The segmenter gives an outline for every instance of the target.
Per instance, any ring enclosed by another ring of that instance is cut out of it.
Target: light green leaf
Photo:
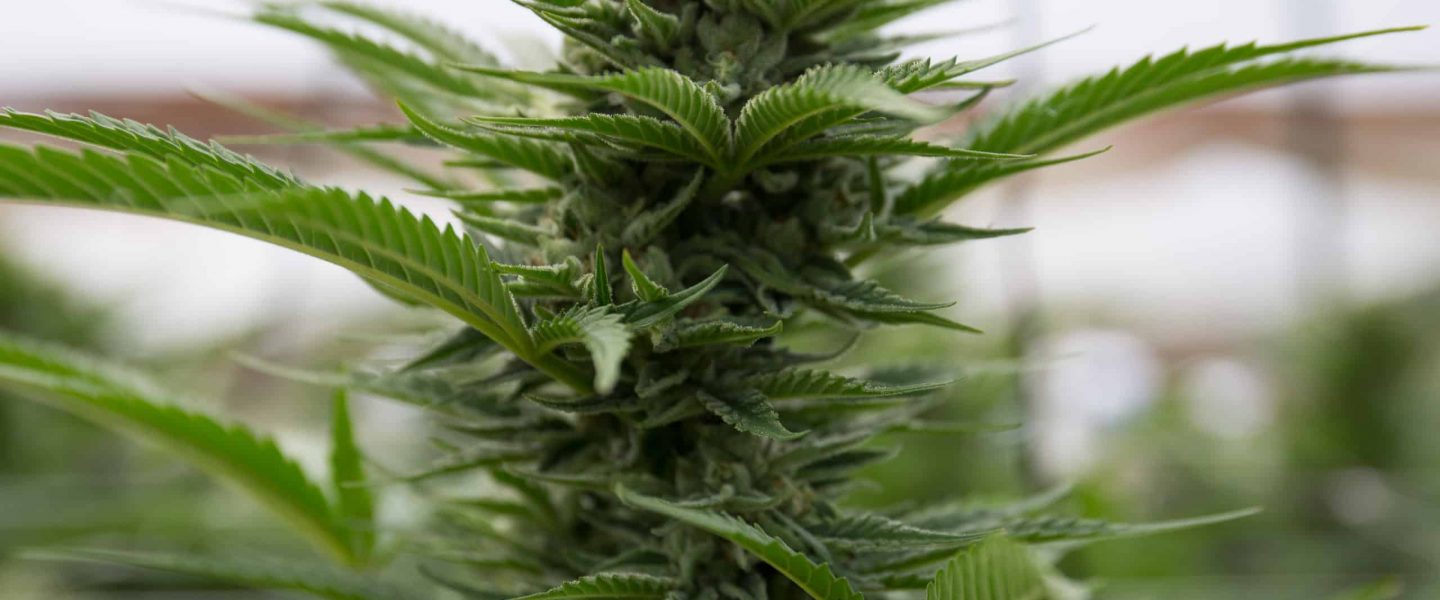
[[[648,575],[629,573],[610,573],[593,575],[569,582],[548,591],[521,597],[514,600],[597,600],[664,599],[675,587],[675,582],[669,580]]]
[[[722,266],[721,268],[701,282],[682,291],[668,295],[658,300],[644,302],[627,313],[625,320],[633,329],[640,330],[649,328],[675,315],[700,299],[723,280],[729,268]]]
[[[344,62],[368,78],[377,77],[402,77],[422,82],[434,91],[475,98],[495,97],[498,88],[480,85],[472,79],[456,73],[435,62],[356,33],[346,32],[316,25],[302,19],[283,8],[267,7],[253,17],[256,22],[286,30],[318,41],[343,58]],[[375,72],[377,68],[384,70],[380,73]]]
[[[755,526],[723,513],[686,508],[664,500],[638,494],[622,486],[617,486],[614,491],[621,501],[630,506],[658,514],[688,524],[734,543],[770,565],[816,600],[863,600],[864,596],[855,590],[847,580],[834,574],[829,565],[817,564],[808,557],[791,549],[783,542]]]
[[[1006,521],[1002,524],[1007,536],[1030,543],[1085,542],[1151,535],[1224,523],[1253,516],[1259,513],[1260,509],[1245,509],[1201,517],[1150,523],[1130,524],[1066,517],[1043,516],[1039,517],[1023,517]]]
[[[320,3],[331,10],[364,20],[398,34],[441,59],[479,64],[486,63],[497,64],[498,60],[494,55],[460,33],[440,23],[415,15],[390,10],[377,6],[344,1],[327,1]]]
[[[121,158],[86,151],[79,156],[39,146],[32,151],[0,145],[0,197],[42,201],[47,203],[104,209],[185,221],[256,238],[324,259],[461,319],[557,379],[581,390],[590,386],[574,365],[536,355],[526,325],[510,292],[480,246],[449,229],[442,230],[427,218],[419,218],[383,199],[379,201],[333,189],[303,188],[264,191],[218,172],[183,163],[173,157],[165,164],[139,154]]]
[[[788,429],[781,421],[777,412],[764,395],[752,390],[738,392],[697,392],[696,397],[705,408],[738,430],[763,437],[785,441],[795,440],[804,436],[806,432],[795,432]]]
[[[163,162],[173,157],[193,165],[206,167],[254,185],[270,189],[276,189],[303,185],[295,176],[226,149],[218,144],[201,142],[173,130],[166,132],[155,127],[130,120],[119,120],[94,112],[90,117],[52,113],[42,115],[20,112],[7,108],[0,112],[0,127],[6,127],[63,138],[117,151],[135,153]]]
[[[1268,46],[1249,44],[1234,47],[1222,45],[1198,51],[1182,50],[1158,59],[1146,58],[1124,70],[1116,69],[1104,75],[1083,80],[1025,104],[978,129],[965,146],[978,150],[1028,154],[1046,154],[1103,130],[1160,110],[1299,81],[1342,75],[1392,71],[1394,68],[1327,59],[1293,58],[1262,60],[1307,48],[1359,38],[1418,29],[1396,28]],[[926,179],[945,178],[950,171],[959,171],[966,185],[947,185],[948,194],[926,194],[914,199],[908,190],[897,203],[899,214],[934,215],[951,202],[984,183],[1009,173],[990,170],[979,174],[980,166],[953,163],[943,166]],[[931,182],[920,185],[935,188]]]
[[[626,6],[638,26],[637,30],[660,48],[668,50],[673,42],[680,32],[680,23],[678,18],[671,14],[659,11],[651,7],[642,0],[626,0]]]
[[[555,232],[547,228],[516,220],[487,216],[464,211],[455,211],[454,214],[464,223],[475,230],[506,240],[527,246],[538,247],[546,240],[555,237]]]
[[[843,376],[825,371],[793,368],[753,377],[746,380],[747,385],[753,386],[770,399],[778,403],[795,400],[820,399],[851,399],[888,398],[921,394],[949,386],[954,382],[938,382],[896,386]]]
[[[491,190],[483,191],[443,190],[413,190],[416,194],[453,200],[467,206],[475,205],[482,206],[497,202],[506,202],[520,204],[543,204],[561,198],[565,192],[562,188],[545,188]]]
[[[347,563],[358,562],[351,541],[351,531],[341,522],[320,488],[271,441],[240,426],[225,425],[206,416],[180,408],[136,374],[56,347],[0,335],[0,384],[33,395],[35,399],[167,449],[227,481],[239,485],[286,519],[324,550]]]
[[[570,156],[562,147],[552,143],[487,132],[467,131],[443,125],[421,114],[415,109],[403,103],[399,106],[407,118],[417,129],[438,142],[472,153],[557,181],[567,178],[573,172],[573,162]]]
[[[594,387],[599,394],[607,394],[613,390],[619,378],[621,365],[630,347],[631,330],[623,322],[623,315],[610,312],[610,306],[589,307],[578,306],[553,318],[540,321],[533,327],[533,334],[541,352],[550,352],[561,345],[573,343],[583,344],[590,353],[596,371]]]
[[[624,249],[622,253],[622,265],[631,279],[633,291],[636,297],[645,302],[654,302],[662,300],[670,295],[669,291],[651,279],[638,265],[632,257],[628,249]]]
[[[926,600],[1045,600],[1048,596],[1042,573],[1025,547],[999,535],[979,544],[955,557],[939,572],[926,590]]]
[[[492,127],[499,126],[496,131],[505,132],[516,130],[535,129],[577,134],[600,136],[612,143],[656,149],[710,166],[716,166],[700,144],[687,132],[676,123],[642,115],[620,114],[592,114],[581,116],[554,118],[537,118],[482,116],[471,117],[468,121],[483,126]]]
[[[974,543],[988,536],[993,532],[946,532],[921,528],[879,515],[862,513],[834,518],[810,529],[812,533],[832,547],[867,550],[935,548],[940,547],[956,548]]]
[[[336,391],[331,407],[331,476],[336,502],[336,514],[342,526],[349,529],[352,553],[356,560],[362,563],[368,560],[374,549],[376,534],[375,511],[374,500],[366,478],[362,454],[355,440],[348,399],[343,388]]]
[[[761,339],[776,336],[783,330],[783,321],[776,320],[771,326],[760,327],[722,319],[702,321],[683,320],[676,323],[674,330],[666,336],[661,345],[657,345],[657,350],[667,350],[673,348],[687,348],[711,345],[729,344],[748,346]]]
[[[592,282],[594,303],[600,305],[608,305],[613,303],[613,296],[603,246],[597,244],[592,261],[593,275]]]
[[[855,135],[849,136],[823,137],[795,145],[783,151],[767,155],[757,166],[780,163],[818,160],[823,158],[842,157],[892,156],[909,156],[972,160],[1014,160],[1030,158],[1026,155],[984,152],[960,148],[952,148],[915,140],[902,136]]]
[[[1083,160],[1108,152],[1111,147],[1080,154],[1051,159],[1011,162],[998,162],[972,168],[946,168],[933,171],[917,182],[903,190],[895,200],[894,210],[897,215],[934,215],[955,199],[965,196],[992,181],[1034,170]]]
[[[848,65],[828,65],[812,69],[791,83],[767,89],[749,100],[742,109],[736,123],[735,165],[749,165],[767,143],[806,119],[828,112],[861,109],[896,115],[922,122],[938,120],[945,115],[940,110],[917,102],[888,86],[873,73],[860,66]],[[771,151],[783,153],[784,147]],[[759,162],[769,157],[764,154]]]
[[[728,155],[730,146],[730,121],[714,97],[697,83],[676,71],[655,67],[632,70],[617,74],[587,77],[575,75],[513,71],[482,67],[464,66],[464,70],[562,91],[584,90],[616,93],[649,106],[666,114],[693,137],[704,149],[712,164],[718,164]]]

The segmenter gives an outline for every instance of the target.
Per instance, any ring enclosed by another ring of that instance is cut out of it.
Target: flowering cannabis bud
[[[463,328],[401,369],[348,376],[346,386],[422,405],[470,440],[414,479],[482,472],[502,495],[438,506],[430,579],[474,598],[849,599],[928,587],[931,599],[1042,598],[1044,565],[1028,546],[1130,535],[1229,518],[1139,526],[1040,516],[1054,495],[992,507],[966,504],[870,513],[843,506],[856,470],[890,456],[865,443],[878,434],[911,427],[947,381],[879,381],[825,371],[827,356],[796,353],[779,341],[784,327],[803,321],[849,330],[908,325],[974,332],[940,312],[951,303],[913,298],[862,276],[867,260],[902,250],[1024,233],[966,226],[939,219],[945,208],[990,182],[1095,154],[1053,154],[1097,131],[1161,109],[1297,80],[1388,70],[1354,62],[1290,56],[1296,50],[1380,32],[1270,46],[1224,46],[1150,59],[1027,102],[942,143],[916,140],[915,131],[973,109],[1000,83],[974,74],[1039,46],[993,57],[899,60],[902,47],[928,38],[882,35],[882,26],[941,3],[933,0],[516,0],[567,36],[560,63],[544,72],[516,70],[438,24],[346,2],[264,6],[255,20],[318,40],[382,94],[397,99],[409,124],[288,136],[337,145],[414,179],[425,194],[452,200],[463,229],[439,226],[383,199],[311,184],[219,147],[143,125],[109,118],[5,113],[1,125],[87,142],[111,152],[0,148],[0,196],[176,218],[266,240],[348,267],[391,297],[448,312]],[[375,535],[353,535],[370,514],[357,466],[331,503],[290,466],[303,512],[351,563],[367,557]],[[441,176],[356,145],[384,142],[444,147],[456,155]],[[0,359],[33,370],[57,368],[42,349],[16,342]],[[135,562],[255,582],[234,568],[130,558]],[[388,31],[396,46],[331,25],[339,16]],[[927,90],[959,94],[943,103],[914,98]],[[94,391],[79,385],[59,392],[82,397]],[[275,576],[267,585],[310,588]]]

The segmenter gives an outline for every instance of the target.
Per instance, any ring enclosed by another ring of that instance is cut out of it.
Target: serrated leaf
[[[712,345],[732,344],[746,347],[761,339],[776,336],[783,331],[783,321],[776,320],[771,326],[759,327],[722,319],[703,321],[684,320],[677,322],[673,331],[667,333],[661,344],[657,345],[657,350],[666,350],[674,348],[688,348]]]
[[[972,160],[1017,160],[1031,157],[1026,155],[987,152],[960,148],[953,148],[911,139],[904,136],[855,135],[847,136],[823,137],[795,145],[783,151],[768,155],[755,166],[792,162],[809,161],[835,157],[900,156],[909,156]]]
[[[952,559],[936,576],[926,590],[926,600],[1045,600],[1048,596],[1042,573],[1025,547],[1001,536],[996,536],[977,545]]]
[[[592,287],[594,303],[600,305],[609,305],[613,303],[613,294],[606,264],[605,255],[603,246],[597,244],[592,260]]]
[[[932,548],[941,547],[956,548],[975,543],[993,532],[947,532],[921,528],[879,515],[862,513],[835,518],[810,528],[811,532],[831,546],[864,550],[906,548]]]
[[[617,74],[586,77],[574,75],[512,71],[482,67],[464,66],[464,70],[563,91],[585,90],[616,93],[640,102],[664,113],[687,132],[701,145],[712,164],[719,164],[728,154],[730,146],[730,121],[714,97],[694,81],[675,71],[654,67],[632,70]]]
[[[474,63],[499,63],[494,55],[460,33],[440,23],[420,16],[399,12],[368,4],[327,0],[320,4],[331,10],[367,21],[399,35],[412,42],[441,59]]]
[[[611,573],[592,575],[562,585],[548,591],[520,597],[514,600],[602,600],[663,599],[676,587],[673,581],[648,575],[629,573]]]
[[[715,164],[696,140],[678,124],[642,115],[620,114],[590,114],[582,116],[554,118],[535,118],[484,116],[471,117],[468,121],[482,126],[493,127],[499,126],[502,132],[513,129],[551,131],[571,134],[599,136],[616,144],[644,148],[651,148],[711,166]]]
[[[767,89],[751,99],[744,105],[736,122],[735,164],[748,165],[770,141],[804,120],[826,112],[859,109],[872,110],[904,117],[923,122],[937,120],[943,116],[937,109],[920,104],[891,88],[869,71],[857,65],[825,65],[811,70],[791,83]],[[759,158],[758,162],[764,162],[767,155]]]
[[[612,313],[609,306],[591,307],[576,307],[553,318],[540,321],[533,327],[533,334],[541,352],[548,352],[561,345],[571,343],[582,343],[590,353],[596,371],[594,389],[601,394],[607,394],[613,390],[619,378],[621,365],[630,347],[630,328],[623,323],[623,315]]]
[[[7,108],[0,112],[0,126],[48,135],[89,144],[116,151],[135,153],[163,162],[173,157],[194,165],[206,167],[268,190],[303,185],[293,175],[231,151],[218,144],[201,142],[173,130],[167,131],[130,120],[119,120],[97,113],[86,116],[50,112],[44,115],[20,112]]]
[[[783,441],[791,441],[804,436],[806,432],[795,432],[788,429],[781,421],[777,412],[764,395],[752,390],[732,392],[697,392],[696,397],[705,408],[738,430],[760,436]]]
[[[1002,524],[1007,536],[1030,543],[1085,542],[1119,538],[1143,536],[1219,524],[1253,516],[1259,513],[1259,509],[1246,509],[1201,517],[1150,523],[1117,523],[1088,519],[1046,516],[1034,517],[1023,517],[1006,521]]]
[[[508,202],[520,204],[543,204],[561,198],[565,191],[560,188],[536,188],[534,189],[517,189],[477,191],[455,190],[414,190],[418,194],[428,196],[453,200],[465,205],[485,205],[496,202]]]
[[[555,237],[555,232],[550,229],[521,221],[477,214],[455,210],[454,214],[466,225],[477,231],[492,235],[498,238],[528,246],[538,247],[546,240]]]
[[[717,512],[686,508],[664,500],[639,494],[617,485],[615,492],[618,498],[627,505],[668,517],[708,532],[736,544],[770,565],[816,600],[864,600],[863,596],[853,588],[849,581],[834,574],[829,565],[818,564],[757,527],[734,517]]]
[[[1377,35],[1412,30],[1416,28],[1396,28],[1268,46],[1251,45],[1229,46],[1221,45],[1198,51],[1182,50],[1158,59],[1146,58],[1123,70],[1116,69],[1102,76],[1088,78],[1027,103],[979,128],[965,146],[978,150],[1034,154],[1046,154],[1102,130],[1160,110],[1297,81],[1341,75],[1392,71],[1392,68],[1325,59],[1289,58],[1267,62],[1260,60],[1306,48]],[[946,205],[982,184],[1009,173],[995,171],[977,172],[981,166],[950,163],[929,177],[943,177],[948,171],[958,171],[967,185],[948,185],[949,193],[925,197],[922,203],[914,199],[897,201],[897,213],[925,216],[936,214]]]
[[[681,25],[678,18],[673,15],[656,10],[641,0],[626,0],[626,7],[635,20],[639,32],[661,49],[669,49],[671,45],[679,34]]]
[[[170,572],[259,589],[297,591],[332,600],[401,600],[414,596],[375,578],[352,572],[335,569],[323,564],[296,563],[292,560],[247,558],[212,558],[180,555],[88,549],[64,549],[29,553],[28,557],[43,560],[110,563]]]
[[[348,399],[342,388],[336,392],[332,402],[331,415],[331,479],[335,497],[335,513],[342,527],[348,528],[352,554],[358,563],[367,562],[374,549],[376,536],[374,499],[367,482],[364,465],[364,459],[355,439]]]
[[[657,300],[642,303],[627,312],[625,320],[633,329],[640,330],[650,328],[677,314],[692,304],[700,300],[724,279],[729,267],[723,266],[701,282],[684,290],[669,295]]]
[[[192,92],[197,98],[300,136],[311,135],[323,136],[326,132],[326,127],[320,124],[256,104],[236,96],[212,91]],[[325,140],[335,149],[385,171],[393,173],[434,189],[447,189],[458,185],[446,177],[431,173],[406,161],[363,144]],[[434,144],[429,139],[421,137],[426,144]]]
[[[573,172],[573,162],[571,157],[561,146],[551,143],[487,132],[467,131],[441,124],[423,115],[408,105],[401,103],[400,108],[410,122],[423,133],[438,142],[497,161],[501,163],[533,173],[554,181],[564,180]]]
[[[820,399],[856,399],[897,397],[927,393],[950,385],[954,382],[939,382],[897,386],[843,376],[820,370],[792,369],[747,378],[746,384],[754,387],[773,401],[780,403],[793,400]]]
[[[316,25],[300,18],[288,10],[268,6],[253,17],[256,22],[289,31],[315,40],[341,56],[351,68],[374,65],[384,68],[384,74],[374,73],[374,67],[357,69],[364,75],[385,77],[395,75],[423,82],[434,90],[474,98],[486,98],[495,96],[496,88],[486,88],[470,78],[456,73],[420,56],[358,34]]]
[[[636,297],[647,303],[659,301],[667,298],[670,294],[666,288],[651,279],[638,265],[632,257],[628,249],[624,249],[622,253],[622,264],[632,283],[632,290]]]
[[[877,227],[877,236],[889,244],[916,246],[943,245],[975,240],[988,239],[1024,234],[1034,230],[1030,228],[1017,228],[995,229],[973,227],[939,221],[919,222],[898,218]]]
[[[901,192],[894,201],[895,214],[925,216],[936,214],[955,199],[962,197],[992,181],[1038,169],[1084,160],[1108,152],[1111,148],[1107,147],[1098,150],[1052,159],[999,163],[993,163],[977,168],[940,169],[930,173]]]
[[[182,409],[136,374],[63,349],[0,334],[0,384],[34,395],[35,399],[170,450],[227,481],[245,489],[286,519],[324,550],[347,562],[358,562],[351,543],[351,531],[340,521],[320,488],[271,441],[239,425],[226,425],[204,415]]]
[[[842,23],[827,31],[826,35],[832,39],[843,39],[865,34],[872,34],[879,28],[927,9],[944,4],[951,0],[868,0],[854,3],[860,8]]]
[[[96,208],[178,220],[232,232],[296,250],[333,263],[457,317],[557,379],[581,390],[590,384],[572,364],[536,355],[518,306],[481,246],[448,228],[443,231],[428,218],[419,218],[387,201],[331,189],[293,188],[271,191],[258,189],[218,172],[181,162],[174,156],[165,164],[134,153],[122,159],[85,150],[80,156],[39,146],[31,151],[0,145],[0,197],[42,201],[52,204]]]

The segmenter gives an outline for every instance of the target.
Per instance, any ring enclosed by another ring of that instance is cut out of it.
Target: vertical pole
[[[1011,358],[1020,363],[1032,357],[1033,351],[1042,334],[1042,312],[1040,304],[1040,286],[1036,265],[1035,249],[1030,236],[1018,236],[1004,240],[1000,256],[1002,282],[1009,325],[1008,329],[1007,350]],[[1029,226],[1033,218],[1032,196],[1033,190],[1032,176],[1016,179],[1006,187],[997,218],[1000,227]],[[1013,46],[1028,47],[1042,41],[1041,0],[1009,0],[1015,24]],[[1013,89],[1014,95],[1022,97],[1032,94],[1044,73],[1042,53],[1034,53],[1015,59],[1017,84]],[[1035,417],[1034,396],[1041,373],[1027,369],[1018,369],[1013,382],[1015,403],[1028,423]],[[1027,442],[1017,459],[1020,463],[1021,483],[1032,488],[1040,486],[1034,444]]]
[[[1293,242],[1296,294],[1299,307],[1309,309],[1344,299],[1347,275],[1346,232],[1347,209],[1341,170],[1345,159],[1343,126],[1336,114],[1336,86],[1328,83],[1311,83],[1291,92],[1286,127],[1286,147],[1302,164],[1301,180],[1298,184],[1296,203],[1297,216]],[[1335,0],[1285,0],[1287,27],[1298,37],[1329,35],[1334,27]]]

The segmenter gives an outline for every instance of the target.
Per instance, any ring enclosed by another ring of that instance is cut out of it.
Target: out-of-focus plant
[[[1077,494],[1087,509],[1103,514],[1140,514],[1174,510],[1197,510],[1246,498],[1267,506],[1266,514],[1243,528],[1187,532],[1126,546],[1096,547],[1076,556],[1075,568],[1125,578],[1126,597],[1147,597],[1159,593],[1172,597],[1311,598],[1384,577],[1394,577],[1390,583],[1373,587],[1376,593],[1403,588],[1405,597],[1426,598],[1436,594],[1440,546],[1435,545],[1440,482],[1434,475],[1437,446],[1432,433],[1440,423],[1434,400],[1440,396],[1440,317],[1440,294],[1431,292],[1407,298],[1323,311],[1283,335],[1283,341],[1246,354],[1268,375],[1267,401],[1274,403],[1274,419],[1261,430],[1224,440],[1197,426],[1191,406],[1216,400],[1176,386],[1167,391],[1144,416],[1109,436],[1109,450]],[[1186,583],[1197,572],[1214,575],[1203,586]],[[1216,451],[1196,453],[1194,447],[1216,446]]]
[[[973,332],[939,312],[950,304],[912,300],[863,277],[867,260],[908,249],[1023,233],[957,225],[936,218],[945,208],[988,183],[1095,154],[1053,157],[1053,153],[1094,133],[1155,111],[1296,81],[1393,70],[1387,67],[1295,55],[1295,51],[1381,32],[1274,45],[1223,46],[1150,58],[1021,104],[944,143],[916,140],[916,130],[971,109],[1002,83],[970,76],[1034,48],[976,60],[899,60],[900,49],[923,38],[880,35],[876,28],[943,2],[935,0],[528,0],[520,3],[568,37],[560,63],[546,73],[507,69],[488,52],[434,23],[346,2],[262,6],[255,20],[320,41],[375,88],[399,101],[409,123],[330,132],[304,128],[277,141],[410,143],[454,151],[451,170],[437,177],[373,152],[369,160],[415,179],[425,194],[452,200],[463,232],[364,193],[315,185],[209,142],[110,117],[5,113],[1,125],[97,145],[98,152],[0,146],[0,197],[176,219],[271,242],[348,268],[398,302],[435,308],[465,327],[399,370],[298,375],[424,406],[461,437],[441,440],[444,458],[409,481],[483,472],[508,495],[480,494],[439,502],[428,536],[408,549],[426,555],[429,579],[473,598],[821,598],[845,600],[912,590],[937,600],[1063,597],[1078,592],[1054,575],[1047,559],[1084,542],[1225,521],[1238,515],[1136,526],[1038,514],[1046,503],[952,504],[879,512],[844,509],[855,471],[890,455],[864,444],[884,432],[964,433],[975,424],[920,420],[947,382],[892,373],[844,374],[818,367],[830,356],[797,353],[780,344],[781,330],[815,326],[844,331],[913,324]],[[341,394],[334,405],[333,482],[316,484],[263,437],[182,408],[129,373],[44,344],[9,338],[0,343],[0,379],[47,401],[174,449],[252,491],[341,564],[363,570],[391,557],[378,546],[373,502]],[[341,598],[420,597],[430,588],[393,590],[358,572],[286,563],[87,551],[61,554],[72,559],[117,561]],[[360,21],[404,41],[402,47],[331,25],[336,16]],[[967,92],[959,101],[921,102],[917,93]]]

